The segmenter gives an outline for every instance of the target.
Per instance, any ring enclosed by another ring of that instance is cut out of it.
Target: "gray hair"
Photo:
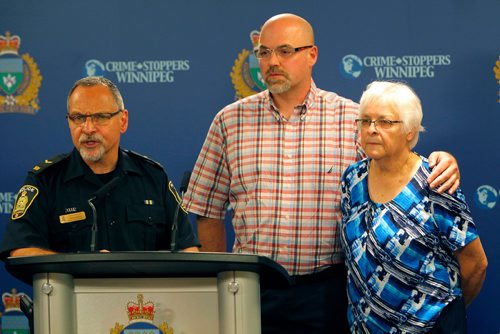
[[[115,84],[111,81],[103,77],[97,76],[90,76],[77,80],[69,92],[67,99],[67,108],[69,112],[69,100],[72,94],[76,88],[80,86],[87,87],[91,87],[99,85],[105,86],[109,88],[116,103],[119,109],[124,109],[124,104],[123,99],[119,90]]]
[[[359,114],[361,118],[369,106],[385,106],[390,108],[397,113],[400,119],[403,123],[402,130],[404,133],[415,132],[415,136],[410,142],[410,150],[415,147],[419,138],[419,133],[425,131],[424,127],[421,125],[423,114],[420,99],[412,88],[406,84],[401,82],[379,81],[374,81],[368,85],[360,100]]]

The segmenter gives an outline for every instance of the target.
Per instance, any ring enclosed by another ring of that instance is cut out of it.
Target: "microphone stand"
[[[29,296],[25,294],[21,294],[20,297],[20,307],[22,311],[27,318],[28,319],[29,327],[30,328],[29,333],[32,334],[34,333],[34,322],[33,311],[34,313],[33,306],[33,302]]]
[[[175,252],[176,250],[176,238],[178,226],[178,217],[181,205],[184,192],[181,192],[181,200],[176,207],[176,210],[174,215],[174,219],[172,223],[171,234],[171,239],[170,248],[171,252]]]
[[[174,219],[172,223],[171,234],[171,239],[170,248],[171,252],[175,252],[176,250],[176,239],[178,227],[178,219],[179,211],[181,207],[184,194],[187,190],[189,183],[190,178],[191,176],[191,172],[189,171],[185,171],[187,172],[184,172],[183,178],[181,182],[180,191],[181,191],[180,200],[176,207],[175,213],[174,215]],[[187,212],[182,218],[182,222],[184,222],[186,215],[187,217]]]
[[[95,253],[96,249],[96,243],[98,227],[97,220],[97,211],[94,203],[92,202],[96,201],[98,202],[104,198],[106,194],[110,192],[118,183],[121,179],[121,176],[115,176],[112,180],[107,183],[95,192],[93,197],[92,197],[87,201],[92,210],[93,220],[92,218],[91,236],[90,251]]]
[[[93,216],[91,231],[91,235],[90,252],[95,252],[96,242],[97,228],[98,230],[97,219],[97,214],[95,206],[92,202],[96,199],[96,195],[88,200],[88,203],[92,210]]]

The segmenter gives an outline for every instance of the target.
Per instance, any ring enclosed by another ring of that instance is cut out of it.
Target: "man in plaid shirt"
[[[294,279],[292,288],[280,290],[262,290],[262,333],[348,333],[346,312],[347,304],[343,255],[338,237],[338,226],[341,221],[340,200],[340,179],[345,167],[365,156],[358,145],[355,119],[358,115],[358,104],[331,92],[324,91],[316,87],[312,79],[312,70],[318,56],[318,48],[314,44],[314,34],[311,25],[303,18],[290,14],[281,14],[271,18],[262,26],[258,50],[255,51],[268,90],[243,99],[227,106],[216,115],[195,165],[184,203],[189,211],[197,215],[198,232],[203,251],[226,251],[224,220],[228,207],[232,208],[232,223],[235,233],[233,252],[267,256],[282,265]],[[455,159],[447,153],[440,152],[431,154],[430,162],[439,161],[431,177],[431,186],[440,184],[440,191],[458,188],[459,174]]]

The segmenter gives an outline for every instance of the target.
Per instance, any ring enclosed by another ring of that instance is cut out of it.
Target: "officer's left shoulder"
[[[164,171],[164,167],[158,162],[146,156],[130,150],[124,149],[123,148],[123,152],[136,161],[142,162],[155,167]]]

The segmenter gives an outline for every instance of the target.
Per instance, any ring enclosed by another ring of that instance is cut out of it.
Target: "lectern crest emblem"
[[[129,324],[126,326],[116,323],[114,328],[110,329],[110,334],[130,334],[134,333],[161,334],[175,334],[172,328],[168,326],[168,323],[164,322],[158,326],[154,325],[153,322],[155,314],[155,307],[154,303],[150,301],[144,302],[144,298],[142,294],[137,294],[137,302],[132,301],[128,302],[126,307],[129,320]]]

